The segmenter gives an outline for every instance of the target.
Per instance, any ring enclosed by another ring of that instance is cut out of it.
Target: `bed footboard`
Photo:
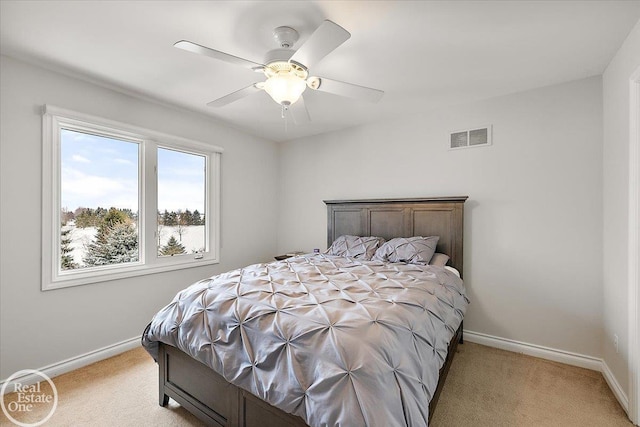
[[[223,427],[308,427],[301,418],[286,413],[262,401],[251,394],[230,383],[207,366],[189,356],[176,348],[160,343],[158,360],[159,368],[159,403],[162,407],[167,405],[169,397],[173,399],[209,426]]]
[[[173,399],[209,426],[222,427],[309,427],[300,417],[294,416],[274,407],[230,383],[207,366],[174,347],[159,342],[159,405],[167,406],[169,398]],[[440,371],[438,386],[429,405],[429,414],[431,419],[459,342],[462,342],[462,324],[450,342],[446,360]]]

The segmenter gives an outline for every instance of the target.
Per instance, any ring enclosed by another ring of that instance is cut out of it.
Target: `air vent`
[[[450,135],[450,149],[455,149],[475,147],[491,145],[492,141],[492,125],[488,126],[453,132]]]

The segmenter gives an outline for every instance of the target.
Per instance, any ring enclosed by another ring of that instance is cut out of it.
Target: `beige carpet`
[[[465,342],[459,348],[432,421],[432,427],[498,426],[632,426],[599,373]],[[200,422],[173,401],[164,409],[157,404],[157,367],[143,349],[136,349],[53,379],[59,393],[58,407],[46,426],[202,426]],[[32,419],[21,417],[20,422],[34,422],[42,414],[32,413]],[[0,414],[0,425],[13,426],[5,416]],[[15,394],[4,395],[5,406],[14,398]],[[48,413],[49,407],[42,410]]]
[[[459,346],[432,420],[432,427],[459,426],[550,426],[566,427],[575,426],[613,427],[633,425],[629,420],[600,373],[584,369],[470,343]]]

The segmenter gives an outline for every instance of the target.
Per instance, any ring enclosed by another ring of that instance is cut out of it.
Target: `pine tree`
[[[69,228],[61,228],[61,240],[60,255],[61,269],[64,270],[76,269],[78,266],[74,261],[73,256],[70,254],[73,250],[70,245],[71,245],[71,237],[69,236],[71,229]]]
[[[172,256],[178,254],[182,254],[187,253],[183,245],[177,241],[175,237],[171,236],[166,245],[163,246],[160,250],[160,255],[167,256]]]
[[[75,212],[75,223],[76,227],[80,228],[84,228],[88,227],[95,226],[95,215],[93,209],[89,208],[78,208]]]
[[[204,225],[203,221],[202,220],[200,212],[196,209],[193,213],[192,216],[193,220],[192,224],[195,225]]]
[[[95,266],[134,262],[138,261],[139,257],[138,252],[138,236],[134,226],[127,214],[112,207],[109,211],[104,213],[101,224],[98,229],[95,242],[90,243],[87,247],[87,251],[83,260],[87,266]]]
[[[188,209],[187,209],[183,212],[179,212],[179,224],[187,226],[192,225],[193,225],[193,216],[192,212]]]
[[[110,227],[116,224],[122,224],[130,222],[130,218],[128,214],[123,210],[112,207],[108,211],[104,211],[102,215],[100,227]],[[103,208],[98,208],[97,211],[98,211]]]
[[[111,226],[100,227],[96,240],[88,245],[86,254],[83,261],[88,266],[95,266],[134,262],[138,261],[138,235],[132,223],[117,223]]]
[[[172,211],[170,212],[165,209],[163,216],[163,225],[169,226],[173,226],[176,225],[178,216],[177,213]]]

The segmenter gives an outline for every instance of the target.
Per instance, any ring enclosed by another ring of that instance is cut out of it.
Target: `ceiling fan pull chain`
[[[284,126],[285,134],[288,133],[288,121],[286,116],[285,113],[287,109],[285,106],[286,105],[281,105],[281,117],[284,121]]]

